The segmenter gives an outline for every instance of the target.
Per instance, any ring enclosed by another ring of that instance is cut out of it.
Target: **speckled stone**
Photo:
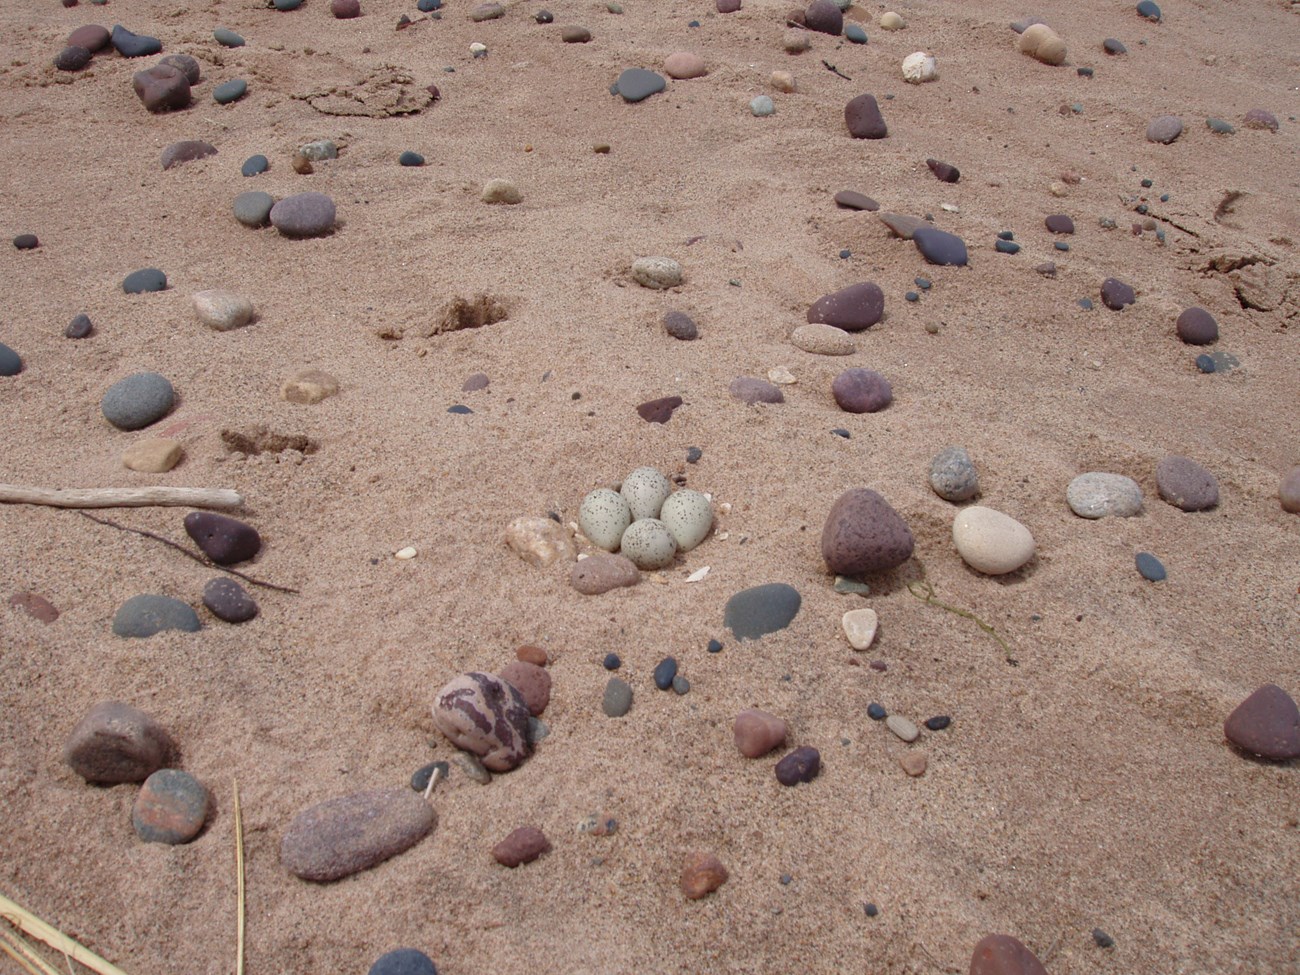
[[[1276,133],[1279,128],[1279,122],[1273,113],[1261,108],[1256,108],[1248,111],[1245,115],[1243,120],[1246,127],[1254,129],[1264,129]],[[74,43],[70,37],[68,43]]]
[[[283,235],[296,238],[309,238],[325,235],[333,230],[336,218],[335,204],[329,196],[318,192],[305,192],[286,197],[275,204],[269,214],[270,222]]]
[[[1175,141],[1181,134],[1183,130],[1183,123],[1178,117],[1171,115],[1164,115],[1152,119],[1146,130],[1146,136],[1147,140],[1154,143],[1169,144]]]
[[[697,323],[688,315],[679,311],[669,311],[664,315],[663,324],[666,333],[673,338],[683,341],[690,341],[696,339],[699,333]]]
[[[832,382],[832,393],[836,403],[843,411],[856,414],[874,413],[884,409],[892,403],[892,389],[887,379],[876,371],[863,368],[850,368],[838,374]]]
[[[138,837],[143,841],[174,845],[186,843],[199,834],[208,816],[211,800],[208,790],[198,779],[186,772],[175,769],[159,769],[146,779],[133,805],[132,823]]]
[[[221,620],[234,624],[246,622],[256,617],[259,611],[258,605],[241,585],[233,579],[222,576],[211,579],[205,586],[202,593],[202,601],[205,607]]]
[[[791,342],[798,348],[811,354],[835,356],[850,355],[856,351],[856,346],[851,336],[845,330],[826,324],[816,323],[802,325],[796,328],[791,335]]]
[[[550,674],[544,667],[525,661],[516,659],[501,669],[498,676],[518,690],[526,705],[531,716],[538,717],[544,713],[550,701],[552,682]]]
[[[887,571],[903,564],[913,555],[914,539],[906,523],[881,495],[871,489],[859,488],[845,492],[835,503],[828,514],[821,538],[821,552],[828,568],[834,574],[852,576],[861,574]]]
[[[1067,501],[1073,512],[1083,518],[1097,519],[1109,516],[1130,517],[1140,514],[1144,505],[1140,486],[1132,479],[1123,475],[1101,472],[1089,472],[1078,476],[1071,481],[1066,492]]]
[[[752,405],[760,403],[769,404],[778,404],[784,402],[784,395],[779,387],[761,378],[743,376],[733,379],[729,385],[729,392],[732,398],[748,405]]]
[[[753,640],[785,628],[790,624],[798,613],[802,602],[799,592],[790,585],[782,583],[770,583],[741,590],[729,599],[724,610],[724,624],[739,640]]]
[[[270,212],[275,204],[275,200],[270,194],[260,191],[250,191],[238,195],[233,202],[232,211],[237,221],[247,227],[258,228],[268,225]]]
[[[931,461],[929,473],[929,483],[936,494],[947,501],[959,503],[970,500],[979,494],[978,475],[976,469],[967,451],[959,446],[950,446],[939,452]]]
[[[1194,460],[1184,456],[1172,455],[1160,461],[1156,469],[1156,479],[1159,497],[1184,511],[1190,512],[1207,510],[1216,507],[1219,502],[1219,485],[1214,475]]]
[[[53,58],[53,63],[56,69],[65,72],[79,72],[89,65],[92,57],[92,52],[85,48],[73,45],[69,45]]]
[[[294,817],[280,843],[280,859],[286,869],[299,878],[317,882],[335,881],[372,867],[414,846],[433,829],[436,819],[433,808],[418,795],[401,786],[355,793],[328,800],[307,808]]]
[[[495,772],[508,771],[518,766],[532,752],[527,736],[529,709],[522,695],[512,684],[493,675],[480,672],[470,672],[454,679],[442,688],[433,707],[434,724],[453,744],[478,756],[486,767]]]
[[[574,589],[585,595],[599,595],[615,589],[633,586],[640,582],[640,572],[635,564],[624,555],[601,553],[577,561],[570,572],[570,582]]]
[[[727,881],[729,874],[725,867],[715,855],[697,852],[689,855],[686,859],[679,880],[679,885],[686,899],[697,900],[716,890]]]
[[[1234,745],[1244,751],[1273,761],[1286,761],[1300,757],[1300,710],[1295,702],[1281,687],[1270,683],[1262,686],[1245,699],[1228,717],[1224,726],[1225,737]]]
[[[63,754],[64,761],[88,783],[109,785],[127,782],[141,782],[168,762],[176,753],[175,744],[162,725],[147,713],[121,702],[110,701],[96,704],[72,730],[65,744]]]
[[[198,547],[214,562],[220,565],[231,565],[254,558],[261,549],[261,539],[259,533],[251,526],[237,519],[210,511],[200,511],[187,514],[183,520],[184,529]]]
[[[1106,278],[1101,287],[1101,298],[1104,305],[1110,310],[1118,311],[1129,305],[1135,304],[1136,296],[1134,289],[1127,284],[1115,278]]]
[[[172,385],[165,377],[153,372],[140,372],[128,376],[109,387],[101,401],[101,410],[105,418],[118,429],[129,430],[141,429],[159,420],[169,412],[174,404],[175,395]]]

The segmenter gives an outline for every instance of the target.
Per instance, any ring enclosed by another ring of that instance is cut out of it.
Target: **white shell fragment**
[[[413,559],[417,556],[418,552],[416,548],[412,546],[407,546],[394,553],[394,557],[400,560],[408,560]]]

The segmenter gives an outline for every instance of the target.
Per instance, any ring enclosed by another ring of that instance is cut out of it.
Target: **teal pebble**
[[[1235,128],[1229,123],[1221,119],[1215,118],[1208,118],[1206,122],[1208,128],[1213,132],[1217,134],[1230,135],[1235,133]]]
[[[173,629],[188,632],[198,632],[201,628],[200,622],[193,608],[188,604],[167,596],[146,594],[130,598],[118,609],[113,621],[112,630],[115,635],[126,638],[146,638],[160,632]]]
[[[243,97],[247,91],[247,83],[241,79],[233,79],[214,88],[213,93],[214,100],[221,105],[231,103]]]
[[[855,24],[851,24],[844,27],[843,34],[846,39],[855,44],[868,44],[868,37],[865,31],[860,25]]]
[[[302,5],[302,0],[274,0],[274,6],[277,11],[290,11],[298,9]]]
[[[244,38],[233,31],[226,28],[217,28],[214,32],[214,39],[223,46],[231,48],[235,48],[244,46],[246,42]]]
[[[406,167],[419,167],[425,165],[425,157],[417,152],[407,150],[401,153],[398,160],[400,165]]]

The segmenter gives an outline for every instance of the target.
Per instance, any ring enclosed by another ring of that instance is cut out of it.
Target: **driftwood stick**
[[[23,503],[68,508],[92,508],[160,506],[181,506],[224,509],[237,508],[243,506],[243,497],[234,490],[159,486],[116,488],[54,489],[0,483],[0,503]]]

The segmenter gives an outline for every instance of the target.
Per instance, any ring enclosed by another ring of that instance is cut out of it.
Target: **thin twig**
[[[226,572],[254,585],[285,593],[298,594],[298,590],[259,580],[231,568],[219,565],[190,551],[180,544],[163,536],[151,532],[122,525],[109,519],[96,517],[84,511],[77,511],[81,516],[102,525],[135,534],[161,542],[200,564],[218,571]]]
[[[909,592],[924,603],[973,621],[985,632],[994,638],[1002,648],[1007,662],[1014,664],[1016,661],[1011,656],[1011,649],[1007,642],[1000,636],[994,627],[984,621],[973,612],[941,602],[937,599],[933,585],[927,579],[923,579],[918,582],[907,583]]]
[[[234,490],[159,486],[127,488],[49,489],[24,485],[0,484],[0,503],[20,503],[69,508],[172,506],[200,507],[224,509],[237,508],[243,506],[243,497]]]
[[[101,975],[126,975],[123,971],[4,896],[0,894],[0,915],[20,930],[65,953],[74,960]]]
[[[245,875],[243,845],[242,815],[237,780],[232,779],[237,883],[237,944],[236,975],[244,975],[245,928]]]
[[[852,80],[850,77],[844,74],[834,65],[823,59],[822,62],[823,66],[837,76],[845,80]]]
[[[435,767],[430,777],[428,784],[423,794],[423,797],[427,802],[430,798],[436,785],[441,777],[442,771],[440,767]]]

